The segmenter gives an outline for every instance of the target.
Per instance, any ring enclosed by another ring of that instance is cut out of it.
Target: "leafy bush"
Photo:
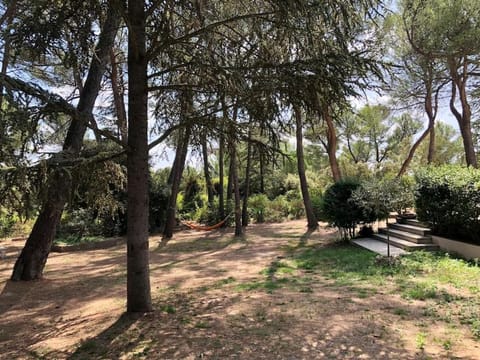
[[[267,211],[267,215],[266,222],[281,222],[288,218],[289,214],[289,202],[285,195],[280,195],[274,199],[270,202]]]
[[[151,174],[149,185],[149,223],[151,231],[158,231],[162,229],[165,224],[166,219],[166,215],[170,193],[170,188],[167,183],[170,169],[163,169]]]
[[[369,179],[362,182],[352,195],[352,199],[359,206],[363,208],[364,214],[367,218],[371,218],[375,220],[382,220],[387,218],[392,210],[400,214],[405,212],[406,208],[413,207],[414,193],[411,182],[403,179]]]
[[[189,175],[185,182],[185,188],[183,196],[183,202],[182,211],[187,214],[188,212],[193,213],[199,208],[203,207],[204,201],[202,197],[202,189],[195,175]]]
[[[353,200],[352,195],[355,190],[359,188],[360,184],[356,179],[344,179],[330,186],[325,192],[323,199],[321,210],[321,215],[320,219],[328,221],[330,224],[339,228],[343,238],[351,237],[355,236],[355,231],[357,224],[374,222],[375,218],[372,214],[366,212],[358,203]]]
[[[248,201],[250,213],[256,223],[261,223],[265,222],[265,218],[267,206],[269,205],[269,200],[267,196],[263,194],[259,194],[257,195],[251,196]]]
[[[80,239],[84,236],[91,235],[100,235],[102,232],[102,227],[100,223],[96,221],[93,212],[88,209],[84,209],[71,210],[63,213],[56,237],[59,238],[67,238],[71,239],[75,238]]]
[[[193,218],[196,222],[203,224],[212,225],[216,224],[223,220],[219,216],[219,203],[218,198],[214,198],[214,201],[212,205],[209,205],[207,201],[205,201],[203,206],[195,211]],[[233,215],[227,219],[227,225],[234,219]]]
[[[449,165],[438,167],[428,167],[416,173],[417,188],[416,195],[416,209],[419,220],[429,224],[434,234],[461,239],[480,244],[480,171],[475,169]]]
[[[298,219],[302,218],[305,214],[305,208],[304,203],[302,198],[294,198],[288,201],[288,217],[290,220],[294,219]]]
[[[11,235],[12,232],[15,224],[18,220],[13,214],[5,212],[1,209],[0,210],[0,237],[5,237]]]
[[[323,215],[322,211],[323,203],[323,196],[322,191],[318,188],[313,188],[308,190],[310,190],[310,196],[313,209],[316,218],[318,219],[322,219]]]

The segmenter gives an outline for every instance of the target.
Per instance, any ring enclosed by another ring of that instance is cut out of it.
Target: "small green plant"
[[[170,314],[174,314],[176,313],[176,309],[173,305],[167,304],[161,306],[161,311]]]
[[[195,324],[195,328],[202,329],[206,329],[211,327],[211,326],[208,322],[204,321],[199,321]]]
[[[416,341],[416,347],[420,350],[424,350],[425,348],[427,338],[427,334],[425,332],[421,332],[416,335],[415,343]]]
[[[446,350],[447,350],[447,351],[452,349],[452,341],[449,339],[444,339],[442,343],[442,347]]]
[[[476,339],[480,340],[480,319],[476,319],[471,322],[471,326],[470,326],[472,334]]]

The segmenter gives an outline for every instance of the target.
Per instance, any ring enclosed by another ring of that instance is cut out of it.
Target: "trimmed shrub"
[[[344,179],[330,186],[325,192],[323,199],[321,211],[321,219],[329,222],[330,224],[339,228],[342,234],[343,238],[354,237],[356,226],[361,223],[369,223],[374,221],[375,217],[365,213],[365,211],[361,206],[352,199],[352,195],[356,189],[360,187],[359,181],[355,179]]]
[[[480,171],[476,169],[450,165],[438,167],[428,167],[416,173],[417,188],[416,195],[416,209],[419,220],[429,224],[434,234],[468,241],[480,244]]]

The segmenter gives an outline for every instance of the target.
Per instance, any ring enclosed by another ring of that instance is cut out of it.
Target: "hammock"
[[[198,225],[193,222],[189,221],[185,221],[181,220],[181,223],[189,228],[193,230],[202,231],[209,231],[217,229],[223,226],[231,214],[230,213],[225,219],[218,223],[213,225],[209,226]]]

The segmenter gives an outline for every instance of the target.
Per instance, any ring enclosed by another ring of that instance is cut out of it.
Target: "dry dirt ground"
[[[331,359],[480,359],[480,346],[463,328],[451,330],[447,323],[421,317],[424,306],[421,301],[408,301],[386,288],[377,290],[374,296],[367,296],[349,287],[339,286],[319,273],[302,274],[309,277],[309,288],[285,286],[278,289],[268,289],[254,286],[266,277],[262,271],[286,255],[285,249],[308,244],[330,244],[336,236],[333,230],[323,227],[312,233],[307,233],[304,220],[277,224],[251,225],[244,239],[235,240],[230,229],[205,234],[192,231],[180,231],[166,247],[158,248],[159,237],[151,237],[151,283],[155,311],[144,315],[125,316],[125,247],[117,246],[109,249],[69,253],[51,253],[43,280],[32,282],[9,282],[8,278],[22,244],[17,242],[0,243],[6,250],[7,258],[0,261],[0,359]],[[434,340],[419,345],[419,335],[427,326],[430,339],[441,339],[448,335],[449,343]]]

